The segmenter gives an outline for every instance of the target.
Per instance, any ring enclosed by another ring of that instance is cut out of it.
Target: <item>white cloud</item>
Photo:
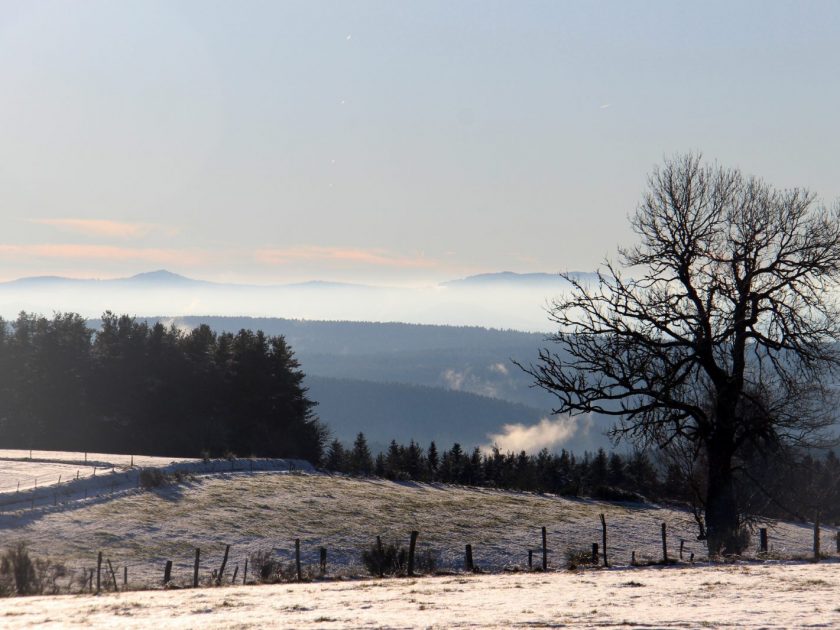
[[[489,366],[489,370],[491,371],[505,376],[509,374],[509,371],[507,367],[504,363],[498,362]]]
[[[448,368],[442,373],[442,377],[445,382],[447,387],[452,390],[459,391],[461,390],[467,377],[466,373],[452,368]]]
[[[440,374],[446,388],[455,391],[460,391],[494,398],[500,397],[497,387],[492,383],[478,377],[473,374],[470,367],[462,371],[454,368],[447,368]]]
[[[493,434],[487,434],[490,442],[483,450],[490,450],[494,444],[503,452],[519,452],[523,450],[529,453],[536,453],[545,448],[551,449],[561,446],[570,440],[580,431],[584,433],[588,431],[592,419],[587,416],[583,422],[579,422],[579,417],[563,417],[552,420],[546,417],[542,418],[537,424],[529,425],[519,423],[503,425],[501,433]]]
[[[38,219],[30,219],[29,222],[53,227],[63,231],[88,235],[126,239],[143,237],[151,233],[161,233],[171,237],[178,233],[177,228],[155,224],[107,220],[68,218],[42,218]]]

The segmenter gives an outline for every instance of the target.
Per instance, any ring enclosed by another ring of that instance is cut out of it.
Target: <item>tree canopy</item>
[[[91,330],[78,314],[57,314],[51,318],[23,313],[12,323],[0,321],[0,443],[7,447],[138,453],[180,456],[218,455],[227,454],[305,458],[315,462],[319,461],[326,431],[313,413],[314,404],[307,396],[303,372],[284,338],[246,330],[216,335],[206,324],[188,331],[105,312],[99,331]]]

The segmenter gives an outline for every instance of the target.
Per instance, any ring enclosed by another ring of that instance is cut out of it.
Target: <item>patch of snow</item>
[[[559,627],[582,628],[598,627],[689,628],[729,627],[742,629],[840,626],[837,596],[840,591],[840,567],[836,564],[773,564],[625,569],[494,575],[487,576],[469,575],[414,579],[393,579],[135,592],[105,595],[13,598],[0,601],[0,616],[5,629],[78,627],[172,630],[186,628],[344,628]]]

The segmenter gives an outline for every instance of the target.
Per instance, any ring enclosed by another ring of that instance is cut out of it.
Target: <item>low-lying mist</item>
[[[45,313],[73,311],[89,318],[99,317],[106,310],[134,315],[162,315],[173,316],[206,315],[269,317],[312,320],[395,321],[410,323],[469,326],[541,332],[551,330],[545,309],[551,298],[558,294],[539,287],[466,287],[436,286],[416,288],[387,288],[320,283],[274,287],[256,287],[202,284],[179,286],[131,286],[101,282],[85,283],[46,283],[35,286],[3,285],[0,289],[0,317],[13,318],[21,311]]]

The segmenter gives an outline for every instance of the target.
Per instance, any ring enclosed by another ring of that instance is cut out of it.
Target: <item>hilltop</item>
[[[406,545],[410,530],[420,531],[419,549],[434,556],[438,569],[461,570],[465,544],[472,544],[476,565],[490,571],[527,567],[528,550],[541,547],[540,527],[547,527],[550,568],[565,568],[568,553],[586,552],[601,536],[599,514],[604,513],[608,524],[610,564],[627,566],[634,551],[639,562],[661,559],[660,525],[667,522],[671,557],[678,559],[680,540],[684,540],[683,560],[705,558],[704,543],[696,541],[696,526],[689,511],[651,504],[609,502],[479,488],[339,477],[321,474],[250,470],[240,462],[222,463],[211,473],[188,462],[180,482],[146,490],[137,487],[138,469],[124,468],[128,483],[114,485],[108,475],[101,475],[98,490],[90,486],[85,498],[57,495],[55,505],[49,500],[0,508],[0,529],[7,544],[25,539],[35,555],[66,563],[72,573],[95,565],[99,550],[118,567],[128,566],[129,583],[135,587],[159,583],[166,559],[174,561],[173,578],[179,584],[191,583],[194,549],[199,546],[205,559],[201,575],[203,582],[219,564],[226,545],[231,545],[230,569],[258,551],[270,552],[284,562],[293,560],[294,539],[300,539],[304,565],[316,565],[320,546],[328,549],[328,575],[364,575],[360,552],[371,545],[377,536]],[[772,552],[777,556],[807,556],[813,538],[811,526],[768,522]],[[822,537],[828,542],[834,533],[826,527]],[[8,463],[0,459],[0,471]]]

